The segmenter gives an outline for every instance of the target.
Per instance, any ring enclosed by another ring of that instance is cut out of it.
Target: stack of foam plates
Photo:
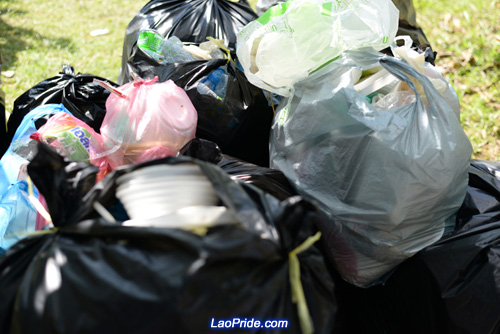
[[[199,166],[195,164],[187,164],[166,165],[158,165],[146,167],[129,173],[117,179],[117,187],[116,196],[123,204],[130,218],[134,220],[138,219],[145,220],[174,214],[179,210],[183,208],[195,206],[207,207],[214,206],[218,203],[218,198],[212,184],[202,172]]]

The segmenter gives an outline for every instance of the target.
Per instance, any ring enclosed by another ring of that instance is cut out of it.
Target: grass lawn
[[[12,109],[12,103],[16,98],[35,84],[60,72],[63,64],[68,63],[74,66],[76,72],[90,73],[116,81],[120,68],[123,41],[126,25],[148,1],[102,0],[71,0],[59,1],[37,0],[1,0],[0,5],[0,49],[3,56],[2,78],[8,112]],[[438,56],[435,64],[443,69],[445,75],[457,91],[462,105],[462,124],[474,147],[474,158],[500,161],[500,24],[498,20],[500,13],[500,2],[496,0],[461,0],[449,1],[413,0],[417,11],[417,20],[422,27]],[[103,35],[92,36],[91,32],[106,28],[109,32]]]
[[[451,1],[413,0],[417,13],[417,20],[424,31],[434,50],[438,52],[437,65],[443,69],[446,77],[452,84],[458,94],[461,104],[461,122],[463,127],[474,147],[474,157],[478,159],[495,160],[500,160],[500,6],[500,2],[496,0],[459,0]]]
[[[77,72],[95,74],[116,82],[120,68],[123,42],[126,26],[147,1],[103,0],[67,0],[63,1],[33,0],[1,0],[0,5],[0,49],[3,57],[2,76],[3,86],[6,96],[6,108],[11,111],[13,100],[38,82],[51,77],[60,72],[63,64],[70,63]],[[106,28],[109,32],[103,35],[92,36],[91,32]],[[14,75],[9,78],[5,74]]]

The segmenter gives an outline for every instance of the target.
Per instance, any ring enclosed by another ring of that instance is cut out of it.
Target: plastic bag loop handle
[[[423,105],[423,102],[419,93],[413,81],[409,77],[409,76],[413,77],[421,84],[428,99],[429,100],[442,99],[442,97],[434,91],[428,88],[434,86],[427,77],[419,72],[408,64],[401,60],[397,60],[391,57],[387,56],[379,60],[380,64],[387,70],[396,77],[406,83],[412,89],[416,96],[418,103]]]

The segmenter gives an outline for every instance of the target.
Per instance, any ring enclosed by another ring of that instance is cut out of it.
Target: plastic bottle
[[[181,40],[175,36],[173,36],[168,39],[163,40],[161,48],[161,53],[163,57],[163,61],[171,63],[184,62],[194,61],[195,59],[191,54],[183,49],[183,45]]]
[[[161,56],[161,47],[163,42],[163,38],[161,34],[157,31],[153,29],[146,29],[140,31],[138,35],[137,46],[143,51],[149,55],[158,62]]]
[[[225,69],[221,67],[215,70],[211,73],[204,79],[198,84],[197,89],[200,94],[209,95],[221,100],[225,98],[225,94],[226,92],[228,75]]]
[[[228,75],[225,69],[221,68],[218,68],[217,70],[212,73],[216,72],[218,76],[219,80],[214,90],[215,93],[222,99],[224,99],[226,94]]]

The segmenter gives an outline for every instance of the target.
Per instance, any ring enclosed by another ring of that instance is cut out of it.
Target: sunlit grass
[[[38,82],[57,75],[61,70],[63,64],[69,63],[74,67],[76,72],[91,73],[116,82],[120,70],[123,40],[126,26],[146,2],[117,0],[75,0],[57,1],[35,0],[1,0],[0,5],[0,48],[3,60],[2,73],[14,72],[12,77],[2,76],[3,86],[6,96],[6,109],[11,112],[13,103],[16,98]],[[90,32],[97,29],[109,29],[109,34],[92,37]]]
[[[496,1],[473,0],[443,1],[417,0],[413,2],[417,10],[417,19],[434,49],[438,54],[436,65],[442,67],[446,77],[452,84],[457,92],[461,102],[461,122],[474,147],[474,158],[500,161],[500,25],[498,19],[500,15],[500,3]]]

